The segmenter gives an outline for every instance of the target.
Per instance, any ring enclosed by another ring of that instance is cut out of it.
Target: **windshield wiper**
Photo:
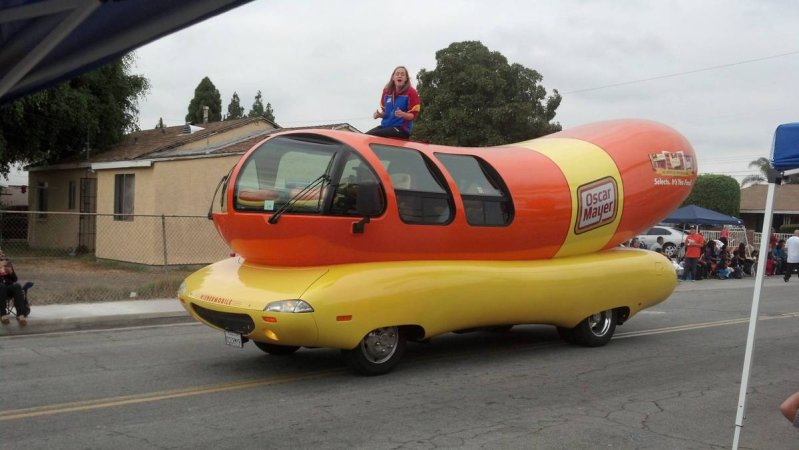
[[[293,196],[273,213],[268,220],[268,223],[272,224],[276,224],[283,213],[291,209],[296,202],[303,200],[309,197],[308,194],[315,189],[319,187],[319,202],[321,202],[322,192],[325,185],[331,181],[330,177],[326,174],[323,174],[309,184]]]
[[[208,211],[207,218],[212,221],[213,218],[213,210],[214,202],[221,186],[226,182],[229,174],[222,177],[215,190],[212,199],[211,204]],[[220,199],[220,209],[224,201],[224,194]]]

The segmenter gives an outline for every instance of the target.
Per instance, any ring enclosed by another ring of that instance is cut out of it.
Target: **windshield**
[[[300,135],[293,135],[274,138],[264,143],[249,156],[237,178],[234,196],[235,209],[257,211],[274,212],[282,208],[288,211],[321,212],[323,207],[324,191],[328,184],[317,182],[323,177],[328,175],[336,155],[342,148],[341,144],[320,136]],[[291,202],[290,208],[285,207]]]
[[[354,150],[337,141],[323,136],[307,134],[297,134],[277,137],[266,142],[250,154],[237,176],[234,193],[234,209],[241,211],[257,211],[270,214],[270,223],[277,223],[281,215],[294,213],[305,214],[322,214],[336,216],[379,216],[385,211],[385,193],[372,167]]]

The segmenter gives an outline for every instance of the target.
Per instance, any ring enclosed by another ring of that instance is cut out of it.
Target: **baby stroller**
[[[17,318],[19,313],[16,309],[14,301],[13,296],[9,295],[4,301],[6,302],[6,308],[7,314],[13,316]],[[29,281],[22,285],[21,287],[23,294],[24,302],[26,306],[28,311],[28,316],[30,311],[30,305],[28,299],[28,290],[33,287],[34,283]]]

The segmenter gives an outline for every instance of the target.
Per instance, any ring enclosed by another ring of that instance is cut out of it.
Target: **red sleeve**
[[[409,105],[409,110],[407,111],[413,114],[415,119],[419,113],[421,109],[421,103],[420,98],[416,90],[412,87],[408,89]]]

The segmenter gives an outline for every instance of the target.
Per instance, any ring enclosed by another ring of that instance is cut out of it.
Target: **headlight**
[[[186,286],[185,281],[181,283],[177,291],[177,296],[179,297],[185,294],[186,288]]]
[[[314,310],[310,304],[302,300],[283,300],[281,301],[271,302],[266,306],[265,311],[273,312],[292,313],[304,313],[313,312]]]

